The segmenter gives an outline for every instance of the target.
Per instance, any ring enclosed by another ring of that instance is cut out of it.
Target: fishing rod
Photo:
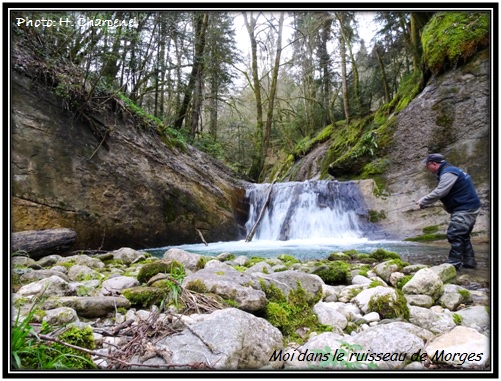
[[[411,212],[418,211],[424,209],[432,208],[441,207],[440,205],[433,205],[429,206],[424,206],[417,209],[413,208],[405,211],[403,212]],[[411,207],[410,205],[404,205],[404,206],[397,208],[392,209],[390,210],[386,210],[387,213],[396,211]],[[413,206],[416,204],[414,203],[412,206]]]

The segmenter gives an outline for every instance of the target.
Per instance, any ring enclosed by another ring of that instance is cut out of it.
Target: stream
[[[246,200],[249,204],[249,217],[245,226],[247,234],[246,239],[226,242],[214,242],[161,247],[144,250],[157,257],[162,257],[165,251],[175,247],[189,252],[210,256],[216,256],[224,252],[229,252],[238,256],[273,258],[285,253],[303,261],[327,258],[330,253],[354,249],[361,253],[369,254],[380,248],[398,253],[404,261],[414,264],[438,265],[446,261],[450,247],[447,241],[424,243],[393,240],[375,225],[367,220],[368,210],[357,186],[352,182],[345,182],[321,180],[311,181],[270,184],[255,184],[246,191]],[[458,274],[467,273],[490,284],[491,251],[488,243],[473,244],[478,264],[476,269],[460,269]]]

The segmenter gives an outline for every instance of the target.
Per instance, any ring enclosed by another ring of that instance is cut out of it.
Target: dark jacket
[[[448,213],[452,213],[456,211],[477,209],[480,208],[481,204],[473,183],[470,176],[457,167],[455,167],[444,161],[444,162],[439,168],[437,175],[438,182],[444,173],[453,173],[458,177],[448,194],[440,199]]]

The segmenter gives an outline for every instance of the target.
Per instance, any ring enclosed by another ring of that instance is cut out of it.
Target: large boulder
[[[209,315],[205,319],[190,326],[179,334],[166,337],[158,342],[157,346],[172,353],[171,364],[183,364],[187,367],[191,364],[201,363],[209,365],[220,370],[258,369],[267,366],[274,368],[280,367],[282,363],[269,360],[275,350],[282,348],[282,335],[279,330],[263,319],[235,308],[231,308],[216,311]]]
[[[265,293],[259,287],[259,285],[255,278],[248,274],[240,272],[229,266],[216,260],[213,260],[207,264],[205,268],[189,275],[183,280],[182,285],[185,288],[200,292],[211,292],[236,303],[240,309],[248,311],[257,311],[263,309],[267,302]]]
[[[490,359],[490,341],[488,337],[471,328],[459,326],[450,331],[439,336],[431,341],[426,347],[426,351],[430,359],[435,363],[444,363],[449,365],[460,366],[463,368],[480,368],[488,364]]]

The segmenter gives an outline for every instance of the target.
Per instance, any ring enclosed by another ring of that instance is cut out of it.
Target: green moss
[[[434,225],[423,228],[422,230],[424,234],[430,234],[435,233],[439,230],[439,226],[437,225]]]
[[[398,289],[402,289],[405,284],[407,284],[413,277],[413,275],[407,275],[397,281],[396,288]]]
[[[464,289],[460,289],[459,291],[458,289],[458,293],[462,296],[463,300],[467,301],[471,301],[471,294],[468,290]]]
[[[294,257],[290,255],[284,254],[282,254],[277,257],[277,258],[281,260],[286,266],[289,266],[296,263],[300,263],[300,260],[299,260]]]
[[[85,349],[92,350],[96,348],[92,327],[88,326],[82,328],[72,327],[68,328],[68,329],[58,336],[58,339],[68,344],[74,345]],[[65,353],[66,361],[66,366],[71,369],[94,369],[97,367],[93,365],[90,354],[78,350],[55,342],[52,347],[56,352]]]
[[[333,261],[346,260],[351,258],[350,255],[349,255],[345,253],[334,252],[330,254],[329,255],[327,259],[330,261]]]
[[[202,269],[203,269],[208,262],[213,259],[213,258],[205,256],[201,256],[197,262],[196,266],[195,271]]]
[[[122,291],[122,295],[128,299],[133,306],[141,307],[145,308],[149,307],[153,305],[160,305],[168,296],[168,290],[154,287],[133,287]]]
[[[188,282],[185,287],[186,289],[194,291],[200,293],[205,293],[209,292],[209,291],[205,284],[199,279],[196,279],[198,280]]]
[[[357,255],[358,254],[357,250],[353,249],[348,249],[350,250],[344,250],[343,253],[350,256],[351,257],[353,257]]]
[[[461,325],[462,321],[463,321],[463,317],[460,315],[456,313],[453,313],[452,318],[453,316],[453,320],[456,325]]]
[[[177,261],[158,260],[153,262],[143,265],[139,271],[137,278],[140,283],[143,284],[147,282],[151,278],[155,275],[161,273],[169,274],[182,272],[183,274],[185,271],[184,265]]]
[[[258,263],[265,261],[266,261],[266,258],[253,256],[245,263],[246,268],[247,267],[251,267]]]
[[[475,12],[467,11],[465,12],[437,12],[428,23],[423,30],[421,39],[423,50],[423,61],[426,67],[430,69],[432,73],[436,75],[452,67],[465,62],[480,50],[488,46],[490,38],[490,27],[489,12]]]
[[[402,318],[408,320],[410,312],[404,295],[401,290],[396,289],[395,291],[397,296],[395,301],[391,294],[387,294],[380,296],[372,296],[368,304],[368,308],[370,312],[376,312],[380,315],[381,319],[385,319]]]
[[[269,301],[264,310],[264,316],[269,322],[280,330],[284,337],[284,343],[288,343],[292,341],[301,343],[305,340],[299,336],[296,331],[300,328],[307,328],[318,333],[332,330],[332,328],[319,323],[316,314],[314,314],[312,308],[320,299],[321,295],[311,297],[301,285],[298,281],[296,289],[291,290],[286,298],[282,291],[271,283],[268,287],[262,279],[261,282],[261,287],[266,294],[268,301]]]
[[[358,275],[365,276],[367,276],[369,271],[371,270],[371,266],[366,265],[362,265],[358,270],[359,270]],[[363,255],[365,254],[361,254],[359,255]]]
[[[400,259],[400,255],[394,252],[388,251],[380,248],[376,250],[369,255],[369,257],[377,261],[383,261],[391,259]]]
[[[369,283],[368,288],[374,288],[380,286],[386,286],[382,281],[378,280],[374,280]]]
[[[425,241],[430,241],[443,240],[447,238],[445,234],[424,234],[419,236],[406,238],[404,241],[420,242]]]
[[[237,308],[239,308],[239,305],[235,300],[231,299],[224,299],[224,303],[230,307]]]
[[[347,284],[348,282],[350,267],[346,262],[342,261],[334,261],[326,264],[313,271],[313,273],[319,276],[326,284],[331,285],[336,285]]]
[[[394,264],[398,266],[398,271],[400,271],[405,267],[411,265],[407,262],[403,261],[399,258],[398,259],[394,259],[389,261],[388,263],[389,265],[393,265]]]

